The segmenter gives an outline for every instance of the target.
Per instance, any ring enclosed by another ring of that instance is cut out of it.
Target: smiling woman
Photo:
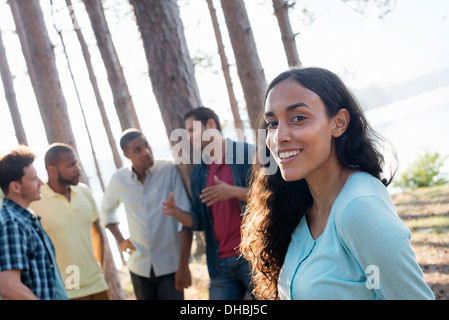
[[[330,155],[335,152],[330,140],[343,134],[349,122],[349,112],[346,108],[341,109],[329,120],[325,106],[317,94],[293,81],[287,81],[271,89],[267,97],[265,118],[268,131],[267,144],[280,166],[282,175],[286,181],[298,180],[305,177],[304,174],[316,172],[314,169],[326,163],[335,167],[337,158]],[[309,158],[313,161],[301,161],[304,157]],[[303,164],[298,167],[298,160]]]
[[[397,214],[386,187],[392,179],[382,179],[383,155],[376,149],[377,137],[367,122],[363,112],[344,84],[335,74],[321,68],[302,68],[284,72],[274,79],[268,88],[265,104],[265,127],[267,131],[266,148],[280,167],[274,175],[266,175],[262,164],[254,168],[251,194],[243,222],[241,251],[252,264],[255,295],[261,299],[432,299],[433,294],[423,280],[422,273],[410,244],[410,232],[404,225]]]

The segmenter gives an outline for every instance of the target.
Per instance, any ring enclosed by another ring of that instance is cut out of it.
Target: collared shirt
[[[311,235],[304,215],[292,235],[279,279],[278,286],[281,299],[343,299],[347,300],[400,299],[434,299],[434,295],[423,279],[423,273],[418,264],[410,242],[411,232],[403,223],[397,214],[388,191],[380,181],[367,173],[357,172],[350,177],[339,194],[332,207],[324,232],[315,240]]]
[[[232,198],[226,200],[218,201],[209,206],[210,211],[212,216],[214,233],[218,244],[219,254],[219,258],[226,258],[235,256],[240,254],[239,246],[241,241],[241,236],[240,231],[242,216],[238,198]],[[218,164],[214,162],[209,165],[208,177],[207,180],[206,187],[215,186],[214,176],[216,176],[222,181],[230,185],[234,185],[234,181],[230,167],[223,161],[222,163]]]
[[[165,217],[162,207],[162,201],[169,199],[169,193],[173,191],[176,204],[181,210],[190,211],[190,201],[176,166],[171,161],[157,160],[151,168],[146,171],[146,177],[143,185],[138,179],[131,166],[119,169],[112,177],[104,196],[100,212],[100,222],[104,225],[120,222],[115,212],[119,205],[123,202],[127,214],[128,226],[131,240],[137,249],[129,258],[128,263],[129,270],[138,275],[149,278],[151,268],[153,268],[155,275],[159,276],[176,272],[180,258],[180,235],[181,225],[174,217]]]
[[[219,259],[219,249],[217,239],[213,227],[212,214],[211,216],[210,207],[203,203],[199,197],[206,186],[209,171],[209,167],[204,160],[205,159],[208,161],[207,157],[203,155],[201,163],[195,166],[191,174],[192,205],[190,211],[192,216],[193,224],[191,228],[183,228],[186,230],[199,230],[205,232],[206,244],[206,254],[208,270],[210,277],[216,277],[220,276]],[[233,141],[226,138],[225,160],[232,172],[233,181],[235,186],[244,187],[248,187],[251,171],[251,164],[254,163],[254,158],[256,155],[256,146],[243,142]],[[241,212],[243,212],[246,203],[238,200]]]
[[[78,185],[70,187],[70,202],[64,196],[53,191],[47,183],[41,187],[42,198],[31,203],[30,208],[40,216],[42,225],[54,244],[55,248],[57,261],[66,287],[66,292],[70,299],[82,297],[98,293],[108,289],[107,285],[103,277],[101,267],[97,261],[94,254],[92,242],[91,231],[92,223],[96,221],[99,216],[96,204],[90,191],[86,184],[79,183]]]
[[[40,222],[40,218],[14,202],[8,199],[4,199],[2,207],[0,211],[0,272],[15,269],[21,270],[21,281],[26,286],[41,300],[67,299],[67,296],[64,291],[62,281],[54,255],[54,248],[49,237],[42,228]]]

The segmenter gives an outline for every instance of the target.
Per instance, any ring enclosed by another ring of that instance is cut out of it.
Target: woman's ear
[[[349,124],[350,120],[350,115],[348,110],[344,108],[343,108],[338,111],[338,112],[332,119],[332,133],[334,138],[340,137],[346,130]]]

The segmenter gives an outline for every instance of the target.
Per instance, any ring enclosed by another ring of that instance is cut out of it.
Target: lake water
[[[403,171],[407,169],[408,165],[415,160],[417,156],[427,152],[438,152],[443,156],[449,155],[449,86],[435,90],[372,110],[366,113],[368,118],[374,129],[389,141],[397,153],[399,165],[399,171]],[[442,171],[449,173],[449,159]],[[386,160],[391,163],[391,158]]]

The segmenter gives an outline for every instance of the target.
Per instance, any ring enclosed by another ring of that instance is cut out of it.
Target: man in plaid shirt
[[[35,156],[27,147],[21,146],[0,158],[0,186],[4,194],[4,198],[0,213],[0,295],[9,300],[41,299],[43,300],[68,299],[66,295],[54,254],[54,248],[52,242],[41,226],[39,217],[26,209],[32,201],[40,199],[40,187],[43,183],[37,176],[33,163]]]

